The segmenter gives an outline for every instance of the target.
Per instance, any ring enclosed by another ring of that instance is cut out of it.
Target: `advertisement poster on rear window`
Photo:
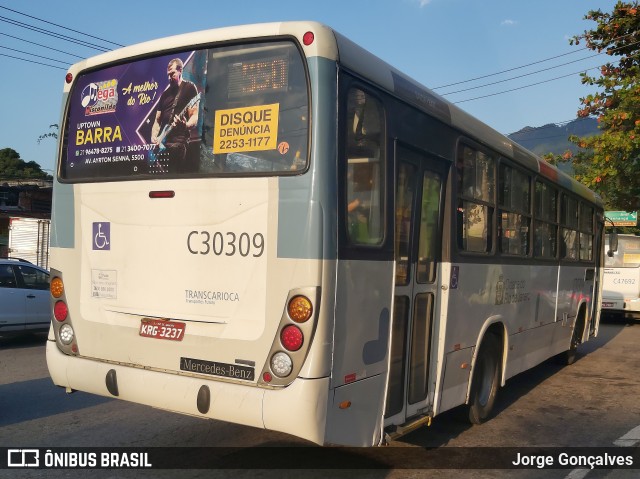
[[[70,93],[60,173],[63,181],[105,181],[211,175],[233,175],[294,174],[305,171],[307,160],[309,112],[308,81],[301,53],[290,41],[213,47],[140,59],[79,73]]]
[[[184,172],[198,166],[189,147],[201,137],[201,97],[204,88],[207,56],[206,51],[192,52],[162,56],[111,67],[82,75],[74,87],[69,104],[68,139],[66,160],[64,171],[66,178],[116,177],[143,174],[149,175],[170,173],[170,169]]]

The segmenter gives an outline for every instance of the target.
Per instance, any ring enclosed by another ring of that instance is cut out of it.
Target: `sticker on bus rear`
[[[275,150],[277,146],[279,103],[258,106],[221,110],[215,112],[213,152],[216,154],[268,150]]]
[[[93,298],[108,299],[117,299],[117,271],[113,270],[99,270],[91,269],[91,295]]]

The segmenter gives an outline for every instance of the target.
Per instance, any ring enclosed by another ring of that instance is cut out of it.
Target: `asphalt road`
[[[132,477],[166,478],[253,477],[349,477],[399,478],[403,477],[546,478],[579,479],[640,477],[640,456],[635,462],[637,469],[534,468],[513,470],[469,469],[474,464],[486,465],[487,458],[498,461],[508,455],[531,452],[531,448],[587,448],[596,453],[622,447],[631,454],[639,455],[637,446],[640,442],[640,351],[640,323],[604,322],[598,337],[580,347],[578,360],[571,366],[563,366],[552,359],[510,380],[499,394],[497,416],[481,426],[470,426],[464,419],[462,409],[456,409],[436,417],[430,427],[424,427],[395,441],[388,447],[369,450],[341,450],[326,454],[316,448],[301,449],[293,446],[312,446],[304,441],[283,434],[174,414],[116,400],[94,396],[79,392],[69,395],[52,384],[46,368],[44,345],[46,339],[43,335],[0,339],[0,447],[20,448],[33,447],[132,447],[136,448],[167,447],[167,454],[186,454],[178,447],[200,447],[209,449],[185,451],[192,454],[231,453],[232,461],[212,464],[223,469],[156,470],[52,470],[0,470],[0,477],[82,477],[109,478]],[[309,467],[300,469],[284,469],[287,457],[298,468],[302,462],[293,455],[311,453]],[[256,450],[245,446],[259,446],[259,468],[252,462]],[[444,457],[448,468],[434,469]],[[345,471],[335,467],[355,467]],[[273,466],[267,465],[272,456]]]

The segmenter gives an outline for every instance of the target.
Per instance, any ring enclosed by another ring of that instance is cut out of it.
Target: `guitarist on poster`
[[[186,169],[186,161],[187,147],[190,136],[190,129],[196,126],[198,122],[199,101],[193,101],[198,95],[197,89],[194,83],[183,79],[182,74],[184,64],[178,57],[170,61],[167,68],[167,73],[169,80],[169,86],[162,94],[159,101],[151,133],[151,141],[155,146],[158,172],[182,171]]]

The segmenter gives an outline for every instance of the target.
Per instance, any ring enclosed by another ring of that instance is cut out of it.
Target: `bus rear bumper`
[[[329,378],[311,379],[298,379],[286,388],[275,390],[262,389],[252,385],[244,385],[184,376],[172,373],[156,371],[66,355],[61,352],[54,341],[48,340],[46,349],[47,363],[50,375],[55,385],[107,397],[116,398],[109,392],[107,374],[117,377],[117,398],[165,410],[198,417],[220,420],[248,426],[283,432],[320,444],[324,442],[325,418],[329,384]],[[203,385],[209,388],[209,408],[204,414],[198,410],[198,394]]]
[[[640,312],[640,298],[636,299],[612,299],[603,297],[602,302],[602,310],[606,311],[617,312],[627,312],[631,313]]]

